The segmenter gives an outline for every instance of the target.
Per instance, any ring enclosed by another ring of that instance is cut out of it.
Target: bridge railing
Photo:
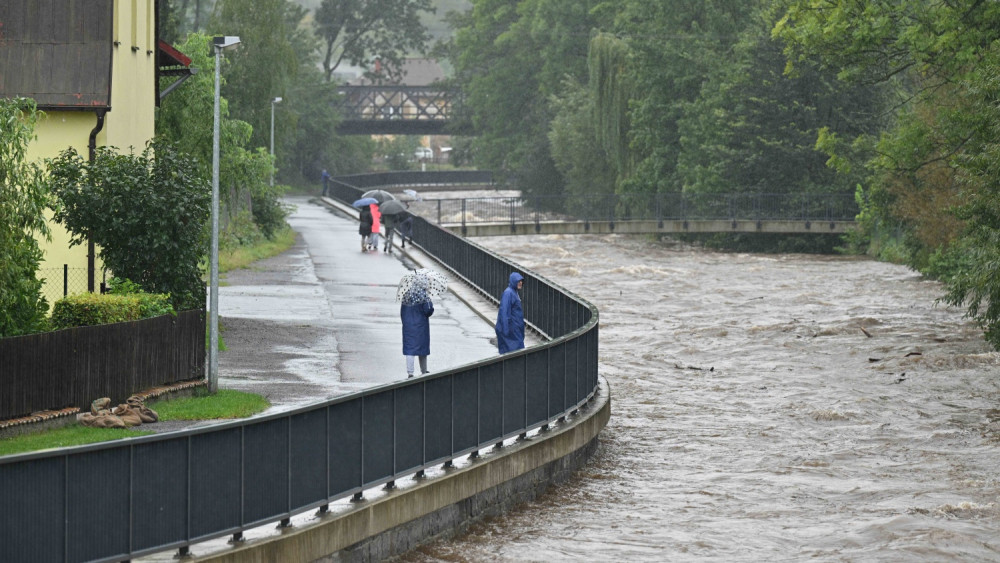
[[[0,457],[0,561],[120,561],[177,547],[183,555],[192,543],[230,534],[237,541],[245,530],[314,509],[325,511],[329,503],[419,472],[559,420],[593,397],[598,388],[598,313],[594,306],[542,277],[418,217],[412,234],[415,243],[496,301],[513,269],[525,274],[524,297],[525,318],[552,339],[543,344],[437,373],[363,391],[285,412],[189,430],[55,450]],[[353,202],[363,190],[338,180],[331,186],[344,202]]]
[[[434,218],[438,224],[466,224],[507,222],[518,223],[545,221],[736,220],[853,221],[859,210],[853,194],[713,194],[662,193],[658,194],[629,194],[493,197],[427,199],[408,203],[415,214]]]
[[[487,185],[491,187],[494,183],[493,173],[489,171],[469,170],[453,170],[451,171],[394,171],[364,174],[339,176],[332,181],[333,185],[338,185],[346,188],[340,192],[333,192],[336,198],[341,192],[346,198],[355,192],[351,188],[359,188],[363,190],[374,188],[416,186]]]

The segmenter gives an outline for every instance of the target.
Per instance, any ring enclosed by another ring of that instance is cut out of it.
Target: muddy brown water
[[[932,561],[1000,561],[1000,478],[999,357],[958,309],[935,304],[943,289],[904,267],[853,257],[721,253],[643,238],[611,235],[498,237],[475,240],[592,301],[600,310],[600,371],[612,388],[612,421],[602,433],[597,457],[571,480],[512,513],[477,523],[465,535],[427,545],[403,557],[405,561]]]

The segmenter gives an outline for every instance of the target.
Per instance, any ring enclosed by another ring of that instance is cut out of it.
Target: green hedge
[[[56,302],[51,317],[52,330],[74,327],[133,321],[166,314],[175,314],[168,295],[143,293],[120,295],[83,293],[68,296]]]

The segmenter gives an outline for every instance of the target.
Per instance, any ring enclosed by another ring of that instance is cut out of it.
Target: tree
[[[524,0],[514,3],[503,0],[485,0],[475,3],[470,13],[452,16],[451,23],[456,29],[454,39],[444,48],[455,68],[453,83],[463,94],[463,116],[476,132],[476,137],[470,140],[468,149],[479,167],[494,170],[503,180],[532,195],[560,195],[564,188],[564,180],[553,162],[549,134],[554,112],[551,97],[560,93],[567,75],[580,84],[587,78],[587,47],[591,29],[597,24],[591,10],[601,2],[570,0]]]
[[[429,36],[420,18],[422,12],[434,12],[430,0],[323,0],[315,15],[316,34],[322,42],[322,65],[327,83],[331,80],[333,72],[345,61],[353,65],[368,68],[375,57],[379,59],[383,76],[393,81],[399,79],[402,60],[409,52],[421,52],[426,48]]]
[[[248,196],[252,205],[249,211],[260,231],[269,238],[282,227],[285,215],[279,203],[280,191],[269,184],[273,165],[270,155],[261,146],[254,150],[249,149],[252,129],[247,122],[230,118],[228,100],[223,97],[220,101],[220,196],[230,216],[238,214]],[[192,57],[192,66],[208,70],[194,75],[164,101],[157,112],[157,135],[168,143],[186,148],[197,163],[195,171],[205,183],[211,182],[212,142],[214,120],[214,57],[208,56],[210,37],[200,34],[191,34],[179,49]],[[227,222],[223,229],[230,228]]]
[[[197,163],[168,144],[152,141],[141,154],[118,154],[113,147],[98,147],[93,161],[88,162],[73,149],[68,149],[49,162],[50,175],[48,185],[57,199],[55,218],[72,234],[71,245],[91,240],[99,246],[101,258],[116,277],[130,279],[149,293],[169,293],[174,307],[179,310],[204,307],[205,286],[201,278],[199,263],[207,246],[207,221],[210,213],[211,189],[197,171]]]
[[[874,156],[866,162],[873,183],[871,216],[898,221],[908,264],[920,271],[941,277],[948,287],[947,301],[967,305],[967,313],[985,328],[987,341],[1000,350],[1000,280],[996,244],[1000,237],[1000,224],[996,213],[1000,182],[996,175],[998,99],[997,71],[1000,67],[1000,6],[995,2],[964,0],[940,3],[923,0],[855,2],[831,1],[819,7],[807,0],[792,1],[772,32],[786,41],[790,67],[807,58],[837,72],[842,80],[885,84],[898,93],[893,123],[872,143]],[[833,146],[832,154],[840,146],[857,144],[861,139]]]
[[[580,217],[600,217],[607,213],[604,200],[591,197],[597,194],[607,194],[613,192],[617,174],[616,170],[601,143],[597,141],[597,129],[594,123],[594,102],[587,87],[567,78],[561,93],[552,97],[551,103],[555,112],[549,135],[553,160],[556,167],[566,180],[565,194],[569,196],[566,211]]]
[[[229,110],[234,118],[247,122],[252,128],[249,147],[269,147],[271,101],[276,96],[285,96],[290,85],[294,83],[300,69],[300,61],[304,61],[315,48],[315,41],[299,26],[305,15],[304,9],[287,0],[219,0],[212,21],[212,29],[223,30],[225,35],[240,36],[241,43],[235,51],[226,53],[225,83],[221,91],[230,104]],[[286,124],[276,121],[276,136],[290,134]]]
[[[25,161],[28,143],[33,138],[38,116],[35,104],[31,99],[0,99],[0,337],[14,336],[42,330],[48,310],[48,303],[41,293],[42,283],[36,276],[42,254],[37,241],[38,236],[48,237],[49,232],[43,216],[48,200],[38,166]]]

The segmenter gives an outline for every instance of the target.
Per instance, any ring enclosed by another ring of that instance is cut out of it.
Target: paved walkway
[[[361,251],[356,219],[312,197],[293,197],[287,201],[296,208],[287,221],[298,234],[294,247],[281,255],[255,263],[250,268],[225,274],[220,286],[220,332],[227,348],[219,357],[219,387],[259,393],[272,401],[272,413],[361,389],[406,379],[396,288],[401,277],[410,269],[435,266],[430,259],[411,246],[390,253]],[[431,318],[431,352],[427,363],[432,373],[496,355],[492,322],[496,306],[456,281],[451,282],[448,293],[435,301],[435,313]]]

